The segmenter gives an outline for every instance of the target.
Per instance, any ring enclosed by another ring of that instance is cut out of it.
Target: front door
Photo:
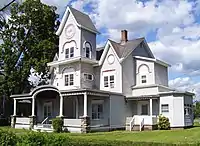
[[[52,102],[45,102],[44,105],[43,112],[44,118],[48,117],[52,117]]]

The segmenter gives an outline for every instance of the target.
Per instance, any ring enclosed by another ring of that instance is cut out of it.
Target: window
[[[102,119],[103,117],[103,104],[99,103],[94,103],[96,104],[92,104],[92,119]]]
[[[65,75],[65,86],[70,86],[74,85],[74,74],[69,74]]]
[[[65,58],[75,57],[74,56],[74,47],[72,47],[69,49],[70,48],[65,49]]]
[[[141,77],[141,81],[142,83],[146,83],[147,82],[146,77],[146,75],[142,75]]]
[[[108,87],[113,88],[115,87],[115,82],[114,75],[110,75],[112,76],[104,76],[104,87]]]
[[[184,114],[187,115],[191,115],[192,113],[192,105],[188,104],[184,104]]]
[[[70,57],[74,57],[74,47],[71,47],[70,50]]]
[[[92,81],[93,79],[93,75],[91,74],[84,73],[84,79],[87,80]]]
[[[162,104],[161,107],[161,112],[169,112],[169,105],[167,104]]]
[[[91,58],[91,54],[92,48],[90,43],[88,42],[86,42],[85,45],[85,55],[87,58]]]
[[[104,87],[108,87],[108,76],[104,76]]]
[[[148,115],[148,104],[146,104],[142,105],[141,109],[142,107],[141,111],[142,111],[141,115]]]
[[[111,75],[110,78],[110,88],[114,88],[114,75]]]
[[[66,49],[65,52],[65,58],[69,58],[69,49]]]

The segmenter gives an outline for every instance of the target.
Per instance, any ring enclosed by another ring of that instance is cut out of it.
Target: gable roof
[[[70,12],[72,14],[78,26],[82,28],[90,31],[94,33],[99,33],[98,30],[97,30],[89,16],[69,6],[68,6],[61,21],[60,25],[56,33],[58,35],[60,35],[63,29],[68,18]]]
[[[128,41],[124,44],[121,44],[116,42],[112,40],[107,40],[109,41],[106,43],[110,43],[112,47],[115,51],[117,55],[120,60],[120,62],[121,62],[129,56],[131,52],[132,53],[141,43],[144,43],[147,48],[147,50],[150,55],[150,57],[151,55],[153,59],[154,57],[149,47],[148,46],[144,37],[140,38],[139,38],[132,40]],[[101,56],[104,57],[106,56],[102,54]],[[100,60],[104,60],[103,58]],[[108,48],[103,49],[105,50]]]

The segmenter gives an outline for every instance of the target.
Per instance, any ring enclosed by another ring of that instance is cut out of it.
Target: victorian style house
[[[63,118],[65,128],[72,132],[82,132],[118,129],[134,130],[151,129],[156,129],[159,115],[161,114],[169,118],[171,128],[181,128],[193,125],[193,117],[192,106],[193,94],[188,92],[179,92],[168,87],[168,64],[155,58],[148,45],[145,38],[128,39],[128,33],[125,29],[121,31],[121,42],[116,42],[109,39],[103,48],[96,48],[96,35],[99,33],[89,17],[89,16],[71,7],[67,7],[66,11],[63,17],[59,28],[56,33],[59,37],[59,51],[55,56],[53,61],[48,63],[52,75],[50,84],[33,89],[30,93],[10,96],[14,99],[14,110],[12,118],[12,126],[16,128],[31,128],[35,130],[39,129],[48,131],[52,131],[51,119],[59,116]]]

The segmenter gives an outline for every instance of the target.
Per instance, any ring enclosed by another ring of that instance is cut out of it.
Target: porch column
[[[87,117],[88,116],[87,109],[87,93],[84,93],[84,113],[83,117]]]
[[[152,99],[150,99],[150,116],[152,116],[152,106],[153,108],[152,103]]]
[[[62,117],[63,115],[63,97],[64,96],[60,95],[60,115],[58,116]]]
[[[14,107],[13,116],[16,116],[16,114],[17,102],[15,98],[14,99]]]
[[[32,117],[36,116],[35,115],[35,97],[32,97]]]

